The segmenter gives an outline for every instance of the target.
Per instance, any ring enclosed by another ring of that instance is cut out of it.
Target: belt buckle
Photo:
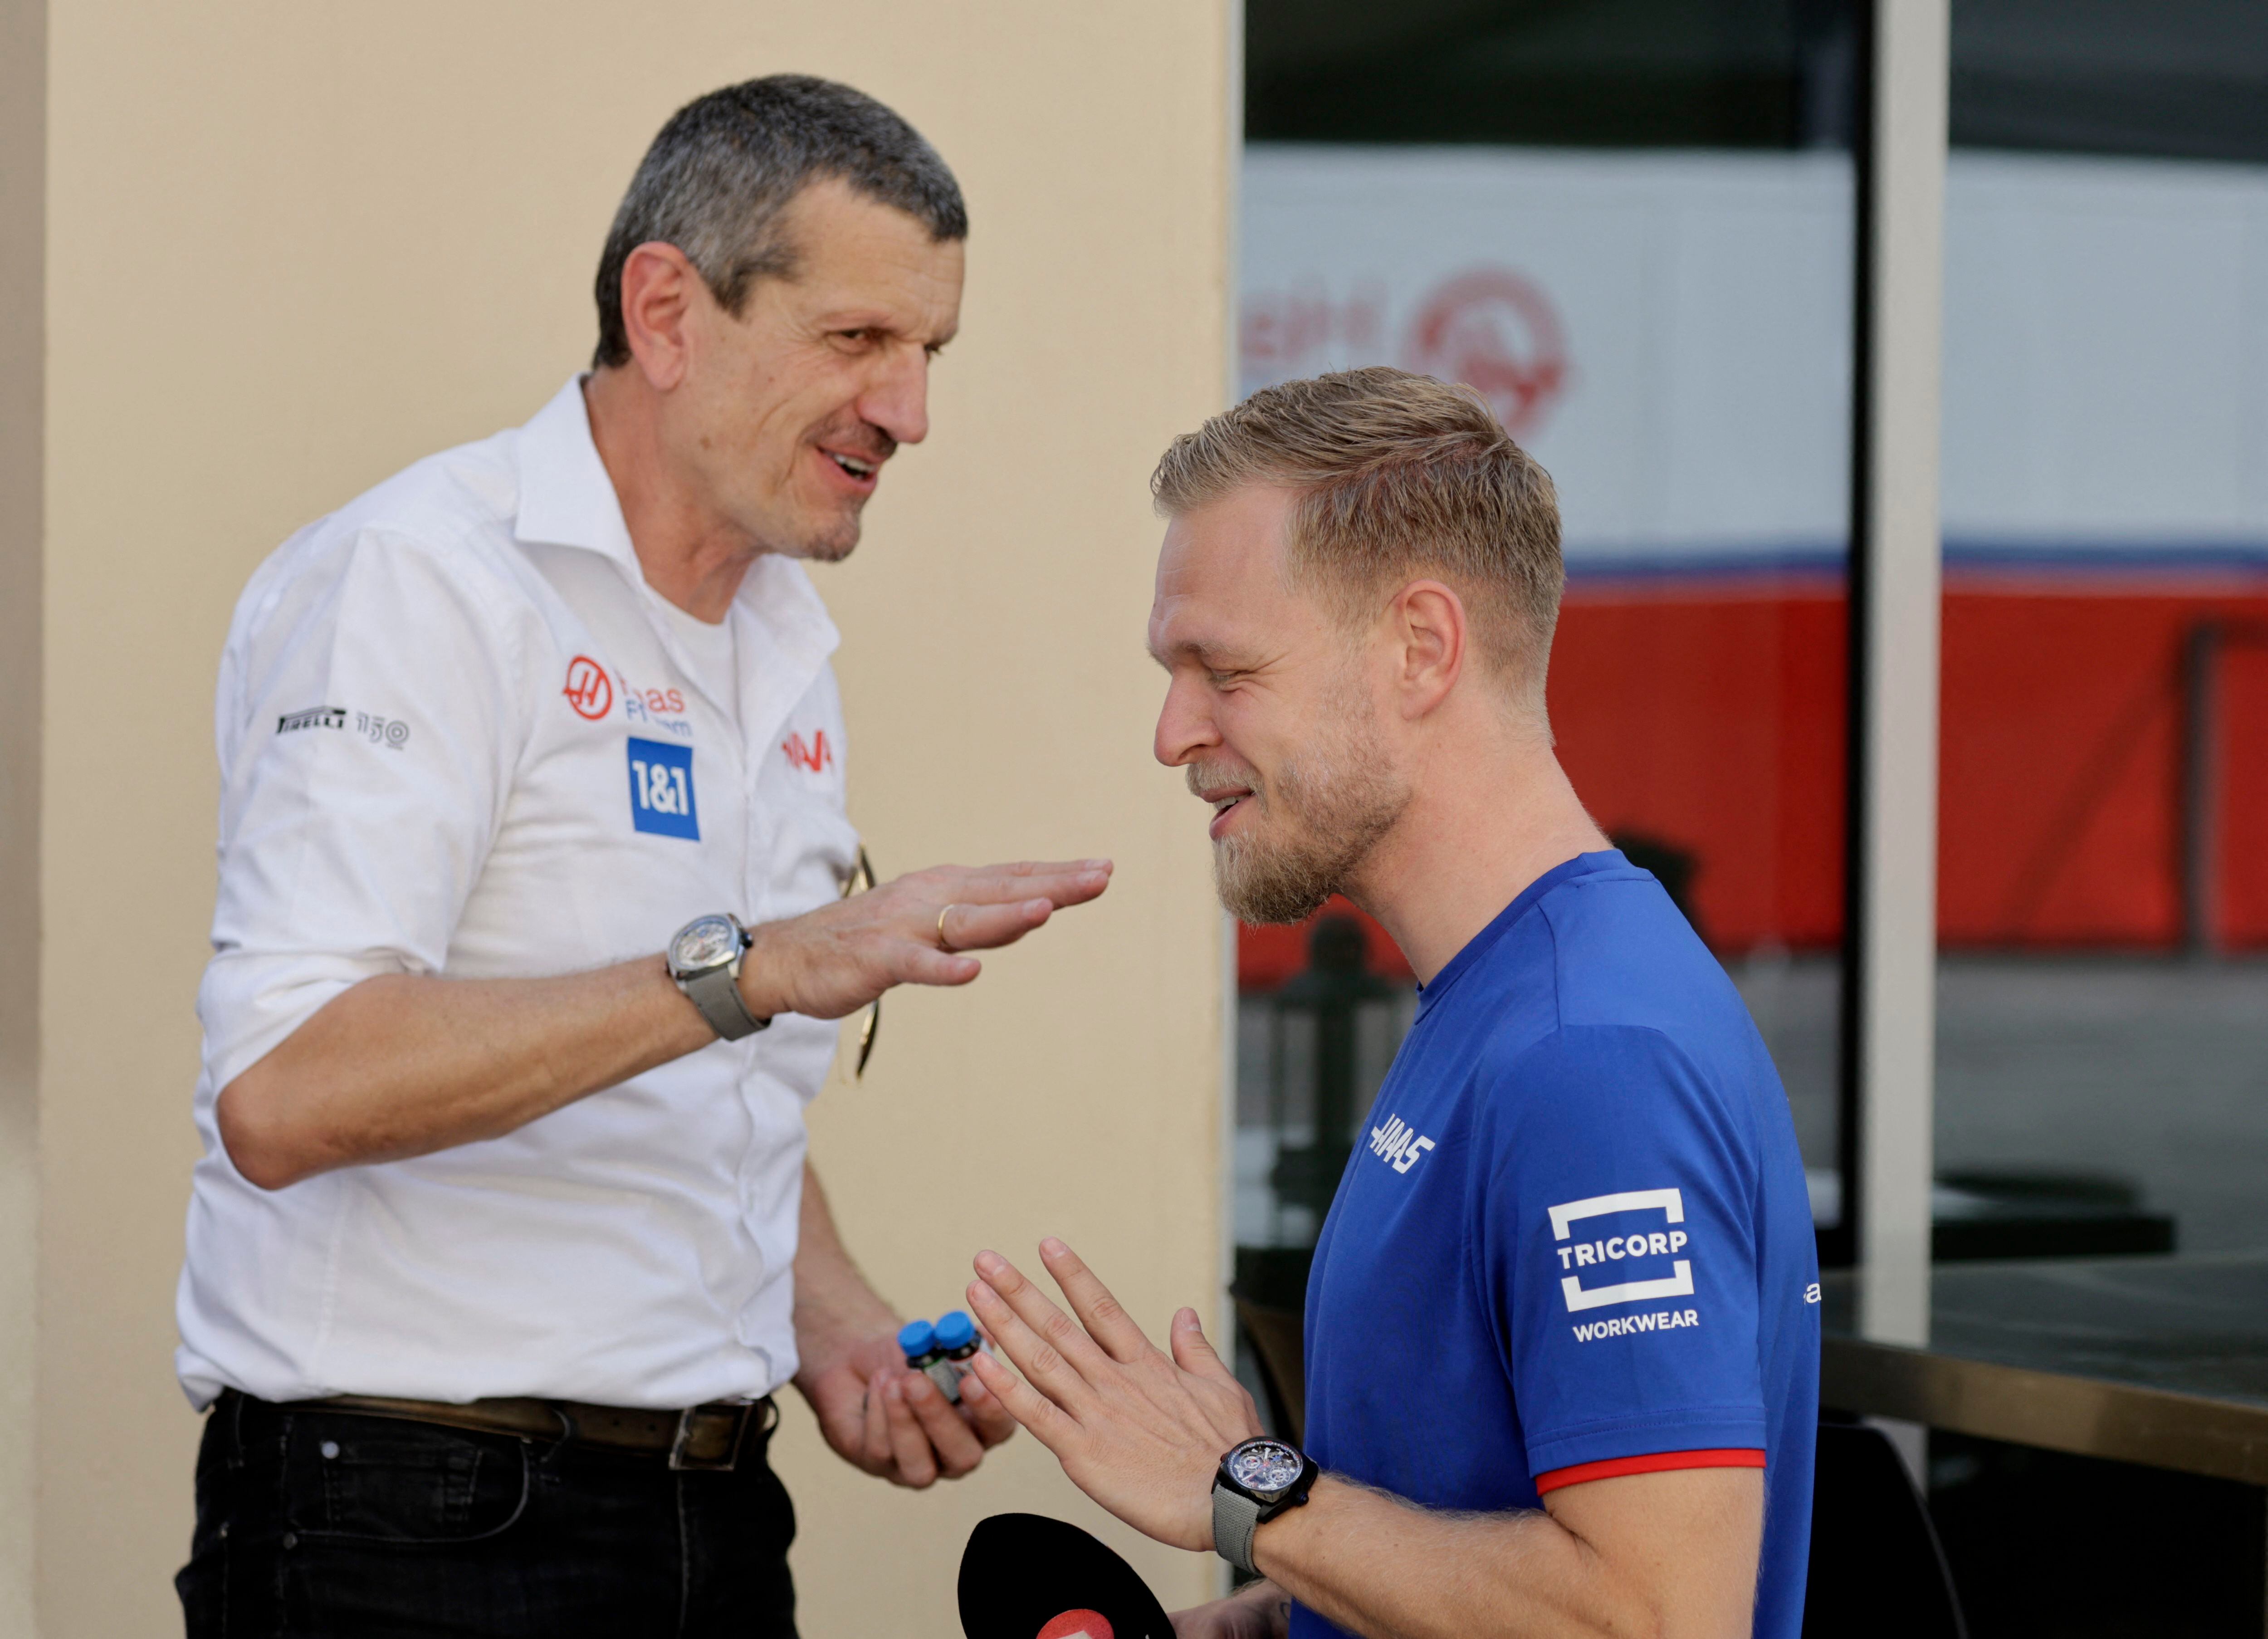
[[[751,1408],[748,1402],[711,1403],[681,1411],[668,1456],[668,1468],[674,1471],[733,1472],[735,1468]],[[720,1417],[730,1418],[731,1427],[721,1456],[699,1456],[690,1449],[699,1421]]]

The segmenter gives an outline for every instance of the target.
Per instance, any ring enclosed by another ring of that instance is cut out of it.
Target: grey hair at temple
[[[618,209],[601,257],[595,284],[600,329],[593,367],[620,366],[631,358],[621,312],[621,278],[627,256],[640,244],[665,241],[683,252],[721,306],[738,315],[755,279],[794,277],[797,251],[779,229],[780,212],[806,185],[837,178],[865,196],[911,215],[939,242],[967,237],[967,212],[956,180],[939,155],[910,125],[882,103],[846,85],[809,76],[775,75],[719,89],[694,100],[671,117],[649,147]]]

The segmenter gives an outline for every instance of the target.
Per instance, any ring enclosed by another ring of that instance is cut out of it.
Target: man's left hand
[[[1172,1319],[1169,1355],[1157,1348],[1083,1262],[1059,1239],[1042,1242],[1041,1259],[1079,1318],[1066,1316],[1008,1261],[990,1251],[978,1254],[968,1295],[972,1308],[998,1347],[1024,1376],[1021,1379],[983,1355],[976,1356],[976,1371],[997,1400],[1060,1460],[1069,1479],[1114,1515],[1157,1540],[1198,1552],[1212,1547],[1211,1485],[1220,1458],[1231,1447],[1262,1432],[1255,1402],[1204,1337],[1196,1311],[1184,1307]]]
[[[911,1488],[925,1488],[940,1478],[959,1479],[979,1466],[986,1449],[1009,1438],[1017,1425],[998,1400],[973,1378],[963,1377],[958,1408],[924,1375],[908,1369],[894,1335],[886,1333],[850,1347],[831,1360],[798,1374],[798,1385],[813,1408],[827,1442],[838,1456],[864,1471]]]

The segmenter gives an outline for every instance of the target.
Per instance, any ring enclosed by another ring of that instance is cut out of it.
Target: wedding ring
[[[939,947],[944,952],[954,953],[956,949],[950,942],[945,930],[946,918],[956,905],[949,904],[940,911],[937,923],[937,934]]]

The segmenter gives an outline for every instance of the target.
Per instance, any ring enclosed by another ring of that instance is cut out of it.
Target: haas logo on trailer
[[[1525,440],[1538,432],[1568,383],[1570,371],[1565,338],[1556,311],[1542,291],[1523,277],[1502,268],[1481,268],[1454,277],[1433,292],[1420,306],[1411,323],[1409,350],[1410,369],[1440,380],[1469,385],[1481,392],[1513,438]]]

